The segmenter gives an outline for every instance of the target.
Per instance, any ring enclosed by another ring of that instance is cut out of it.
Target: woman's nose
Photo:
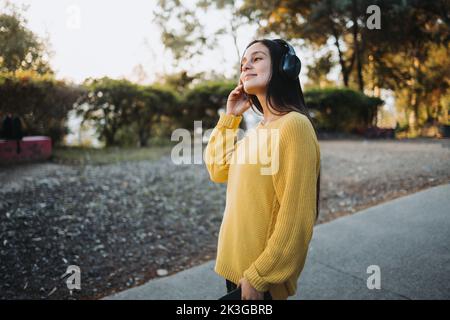
[[[252,68],[252,66],[247,64],[244,64],[242,68],[242,72],[240,73],[243,73]]]
[[[244,71],[248,69],[252,68],[252,66],[251,61],[246,61],[243,65],[242,70]]]

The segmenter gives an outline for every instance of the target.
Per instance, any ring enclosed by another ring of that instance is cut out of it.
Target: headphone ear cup
[[[295,55],[285,54],[281,62],[280,68],[280,72],[282,73],[288,78],[292,80],[295,80],[298,76],[300,72],[301,67],[301,63],[299,58]]]
[[[289,43],[282,39],[276,39],[271,41],[273,41],[282,46],[287,48],[287,52],[282,56],[279,67],[279,72],[283,75],[288,79],[292,80],[296,80],[298,78],[301,68],[301,61],[297,56],[293,47]]]

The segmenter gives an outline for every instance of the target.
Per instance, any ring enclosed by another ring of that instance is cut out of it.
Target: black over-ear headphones
[[[280,62],[279,69],[280,73],[284,75],[291,80],[295,80],[297,79],[301,69],[301,60],[297,57],[294,49],[289,43],[282,39],[275,39],[271,41],[273,41],[282,46],[287,48],[288,50],[282,57]]]

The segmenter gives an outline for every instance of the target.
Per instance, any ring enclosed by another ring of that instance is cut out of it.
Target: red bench
[[[44,136],[25,136],[20,142],[20,148],[21,152],[17,154],[17,141],[13,140],[4,140],[0,139],[0,163],[4,164],[7,163],[7,164],[31,161],[42,160],[46,160],[51,157],[52,149],[51,138]]]

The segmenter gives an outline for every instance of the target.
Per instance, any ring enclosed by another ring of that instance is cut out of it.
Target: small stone
[[[157,247],[162,250],[169,251],[166,247],[160,244],[157,246]]]
[[[56,291],[56,287],[54,287],[48,295],[49,297],[51,295]]]
[[[104,249],[104,245],[102,244],[95,246],[93,250],[96,251],[103,249]]]
[[[163,277],[168,275],[168,271],[165,269],[159,269],[157,270],[157,274],[159,277]]]

